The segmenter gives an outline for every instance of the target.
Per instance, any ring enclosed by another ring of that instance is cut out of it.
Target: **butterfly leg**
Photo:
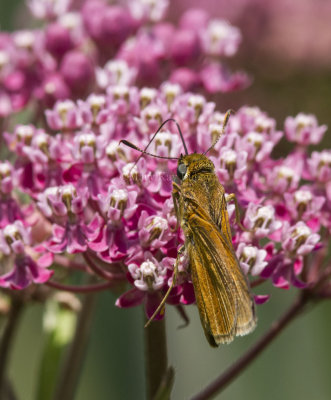
[[[228,203],[231,201],[233,201],[235,206],[235,214],[236,222],[240,228],[244,231],[248,231],[247,230],[242,224],[240,220],[240,212],[238,202],[235,194],[233,193],[226,195],[226,202]]]
[[[174,270],[172,282],[161,302],[151,317],[145,325],[145,328],[149,326],[149,325],[155,317],[162,309],[163,308],[166,301],[169,296],[171,291],[174,287],[176,283],[177,279],[178,271],[178,267],[181,256],[185,248],[184,244],[183,246],[179,248],[176,261],[174,266]]]

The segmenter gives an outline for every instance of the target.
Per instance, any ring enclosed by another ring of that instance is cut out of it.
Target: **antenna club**
[[[235,111],[231,109],[230,109],[226,112],[225,117],[223,123],[222,129],[221,133],[218,136],[214,142],[203,154],[206,155],[216,144],[219,140],[220,138],[224,133],[226,127],[228,123],[229,119],[231,115],[231,114],[235,114]]]

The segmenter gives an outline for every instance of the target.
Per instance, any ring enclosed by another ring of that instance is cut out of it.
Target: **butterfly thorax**
[[[214,165],[204,154],[194,154],[196,153],[181,157],[179,164],[185,164],[186,168],[186,173],[182,180],[181,189],[181,208],[183,221],[186,220],[193,212],[197,213],[198,209],[205,213],[217,226],[220,219],[220,207],[221,207],[224,195],[224,188],[220,183],[214,171]]]

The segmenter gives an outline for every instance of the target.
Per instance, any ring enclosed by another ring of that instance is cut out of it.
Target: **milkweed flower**
[[[35,14],[45,22],[45,29],[10,34],[0,41],[0,108],[11,113],[34,103],[39,110],[34,123],[18,124],[3,134],[11,161],[0,162],[0,259],[9,261],[0,275],[0,286],[17,289],[49,281],[61,255],[70,260],[64,267],[69,276],[76,265],[84,273],[108,281],[121,292],[116,303],[120,308],[144,304],[148,317],[153,314],[165,293],[173,283],[167,303],[176,306],[191,304],[195,300],[187,254],[178,259],[178,280],[173,282],[173,273],[179,247],[186,241],[179,226],[172,198],[172,183],[176,178],[177,159],[183,151],[183,144],[175,123],[169,120],[152,141],[153,136],[163,122],[169,119],[177,121],[189,151],[202,153],[213,146],[208,155],[215,166],[215,171],[227,194],[235,193],[241,210],[240,225],[236,222],[233,204],[228,205],[234,248],[243,271],[254,281],[268,281],[280,289],[295,286],[302,289],[314,284],[303,267],[317,251],[326,245],[331,229],[331,175],[330,150],[308,152],[308,146],[318,144],[326,129],[313,116],[300,114],[285,121],[284,130],[278,130],[274,119],[257,107],[242,107],[230,119],[223,134],[225,113],[203,94],[234,90],[248,83],[244,73],[229,73],[222,59],[236,54],[241,36],[237,28],[200,12],[188,12],[180,20],[178,26],[163,22],[168,2],[138,1],[136,7],[109,5],[98,0],[85,2],[81,12],[73,15],[69,2],[33,0],[30,5]],[[283,136],[295,144],[287,157],[274,159],[273,151]],[[267,295],[256,293],[257,304],[265,301]],[[40,235],[33,235],[34,227],[44,227]],[[136,149],[141,149],[160,158],[140,154]],[[118,143],[122,140],[134,143],[133,147]],[[184,52],[178,51],[183,43],[188,44]],[[315,271],[321,272],[323,267],[317,265]]]

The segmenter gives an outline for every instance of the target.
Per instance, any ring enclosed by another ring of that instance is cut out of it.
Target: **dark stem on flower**
[[[57,289],[74,293],[87,293],[96,292],[109,289],[109,288],[113,286],[113,282],[105,282],[88,285],[79,285],[81,286],[73,285],[68,285],[53,281],[48,281],[44,283],[51,288]]]
[[[92,258],[88,253],[89,252],[82,253],[85,260],[91,269],[99,276],[106,280],[111,281],[115,279],[125,279],[125,274],[122,273],[118,274],[114,274],[108,271],[106,271],[100,267],[94,262]]]
[[[3,334],[1,338],[0,349],[0,398],[3,398],[6,383],[5,382],[6,377],[5,374],[10,352],[15,336],[19,321],[23,308],[23,303],[21,299],[13,297],[5,328]]]
[[[3,396],[3,400],[18,400],[18,398],[15,393],[13,387],[11,383],[8,379],[5,379],[4,382],[2,391],[1,395]]]
[[[75,399],[75,393],[87,347],[94,313],[95,298],[95,294],[89,294],[84,297],[83,301],[82,308],[79,314],[74,336],[73,340],[68,350],[68,353],[64,364],[61,370],[56,389],[55,390],[53,399],[70,400]]]
[[[278,321],[273,322],[269,330],[258,340],[254,346],[250,349],[238,360],[223,373],[199,393],[191,398],[191,400],[204,400],[212,398],[223,390],[236,378],[241,374],[250,363],[254,361],[261,352],[271,343],[273,339],[277,337],[290,322],[303,310],[309,299],[308,293],[302,292],[288,310],[282,315]]]
[[[264,284],[262,283],[266,282],[266,279],[262,278],[258,278],[250,282],[250,286],[251,288],[261,285],[259,284]]]
[[[145,337],[145,348],[146,370],[146,398],[150,400],[154,398],[158,390],[167,371],[167,366],[168,362],[167,355],[166,334],[165,323],[165,319],[157,321],[153,321],[144,329]]]

